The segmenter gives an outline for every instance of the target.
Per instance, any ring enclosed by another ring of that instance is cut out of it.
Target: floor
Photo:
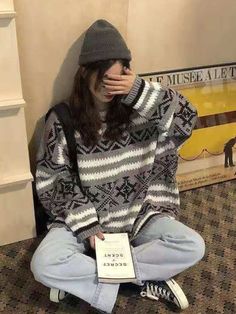
[[[230,314],[236,314],[236,246],[236,180],[225,182],[181,193],[181,205],[182,209],[180,220],[184,223],[197,230],[203,237],[206,243],[206,254],[202,261],[190,269],[179,275],[176,279],[183,289],[188,298],[190,306],[184,313],[189,314]],[[43,237],[36,238],[0,247],[0,313],[9,314],[16,314],[30,313],[34,314],[55,313],[77,313],[86,314],[95,312],[89,305],[75,297],[70,296],[59,304],[52,303],[49,299],[49,289],[35,281],[29,269],[29,264],[34,251]],[[162,314],[179,312],[174,308],[162,302],[141,298],[135,286],[127,284],[121,287],[114,312],[114,314],[136,313],[151,314],[158,313]]]

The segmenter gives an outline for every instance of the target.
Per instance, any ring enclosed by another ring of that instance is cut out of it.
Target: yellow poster
[[[180,91],[198,110],[198,120],[194,130],[190,139],[186,141],[179,151],[179,164],[177,172],[177,179],[179,187],[181,191],[229,180],[236,179],[236,62],[231,64],[217,65],[212,66],[153,73],[141,74],[142,77],[151,81],[157,81],[164,85],[168,86]]]

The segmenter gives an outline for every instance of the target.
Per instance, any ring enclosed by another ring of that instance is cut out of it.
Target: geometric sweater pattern
[[[178,164],[178,149],[190,136],[195,125],[197,117],[197,111],[187,99],[175,90],[162,86],[158,83],[148,82],[136,76],[134,84],[130,92],[121,100],[124,105],[133,107],[134,111],[131,116],[131,124],[123,133],[120,139],[115,141],[108,140],[103,137],[104,128],[100,130],[100,138],[97,144],[89,146],[85,146],[82,141],[79,132],[75,131],[77,158],[80,179],[83,187],[83,193],[78,185],[72,171],[72,166],[68,156],[68,148],[62,126],[57,118],[56,114],[52,112],[46,121],[43,135],[37,156],[36,183],[36,189],[40,201],[52,218],[52,222],[47,228],[64,227],[71,232],[81,241],[98,232],[127,232],[132,240],[155,216],[170,216],[176,218],[180,209],[179,193],[176,180],[176,172]]]

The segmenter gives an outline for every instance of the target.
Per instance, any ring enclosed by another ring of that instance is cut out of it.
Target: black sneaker
[[[159,300],[159,298],[161,298],[170,302],[174,304],[181,309],[186,309],[189,305],[188,301],[183,291],[179,285],[178,285],[174,279],[169,279],[171,280],[161,281],[147,281],[144,286],[140,294],[142,297],[146,297],[151,299],[154,300]]]

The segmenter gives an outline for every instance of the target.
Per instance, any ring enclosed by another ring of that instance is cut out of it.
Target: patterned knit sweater
[[[36,188],[40,201],[55,220],[48,228],[63,226],[72,231],[79,241],[99,232],[128,232],[131,238],[135,237],[140,230],[153,216],[177,216],[179,209],[179,194],[176,182],[176,173],[178,161],[177,149],[191,134],[197,118],[196,109],[179,93],[171,89],[163,87],[158,83],[150,83],[137,77],[131,91],[122,101],[126,106],[131,106],[135,109],[131,116],[131,124],[118,141],[109,141],[102,136],[97,144],[89,147],[83,145],[79,132],[75,132],[77,147],[77,158],[80,178],[83,188],[83,193],[76,183],[75,177],[71,173],[72,166],[68,157],[67,145],[62,127],[59,122],[55,113],[51,113],[46,123],[44,133],[37,157]]]

